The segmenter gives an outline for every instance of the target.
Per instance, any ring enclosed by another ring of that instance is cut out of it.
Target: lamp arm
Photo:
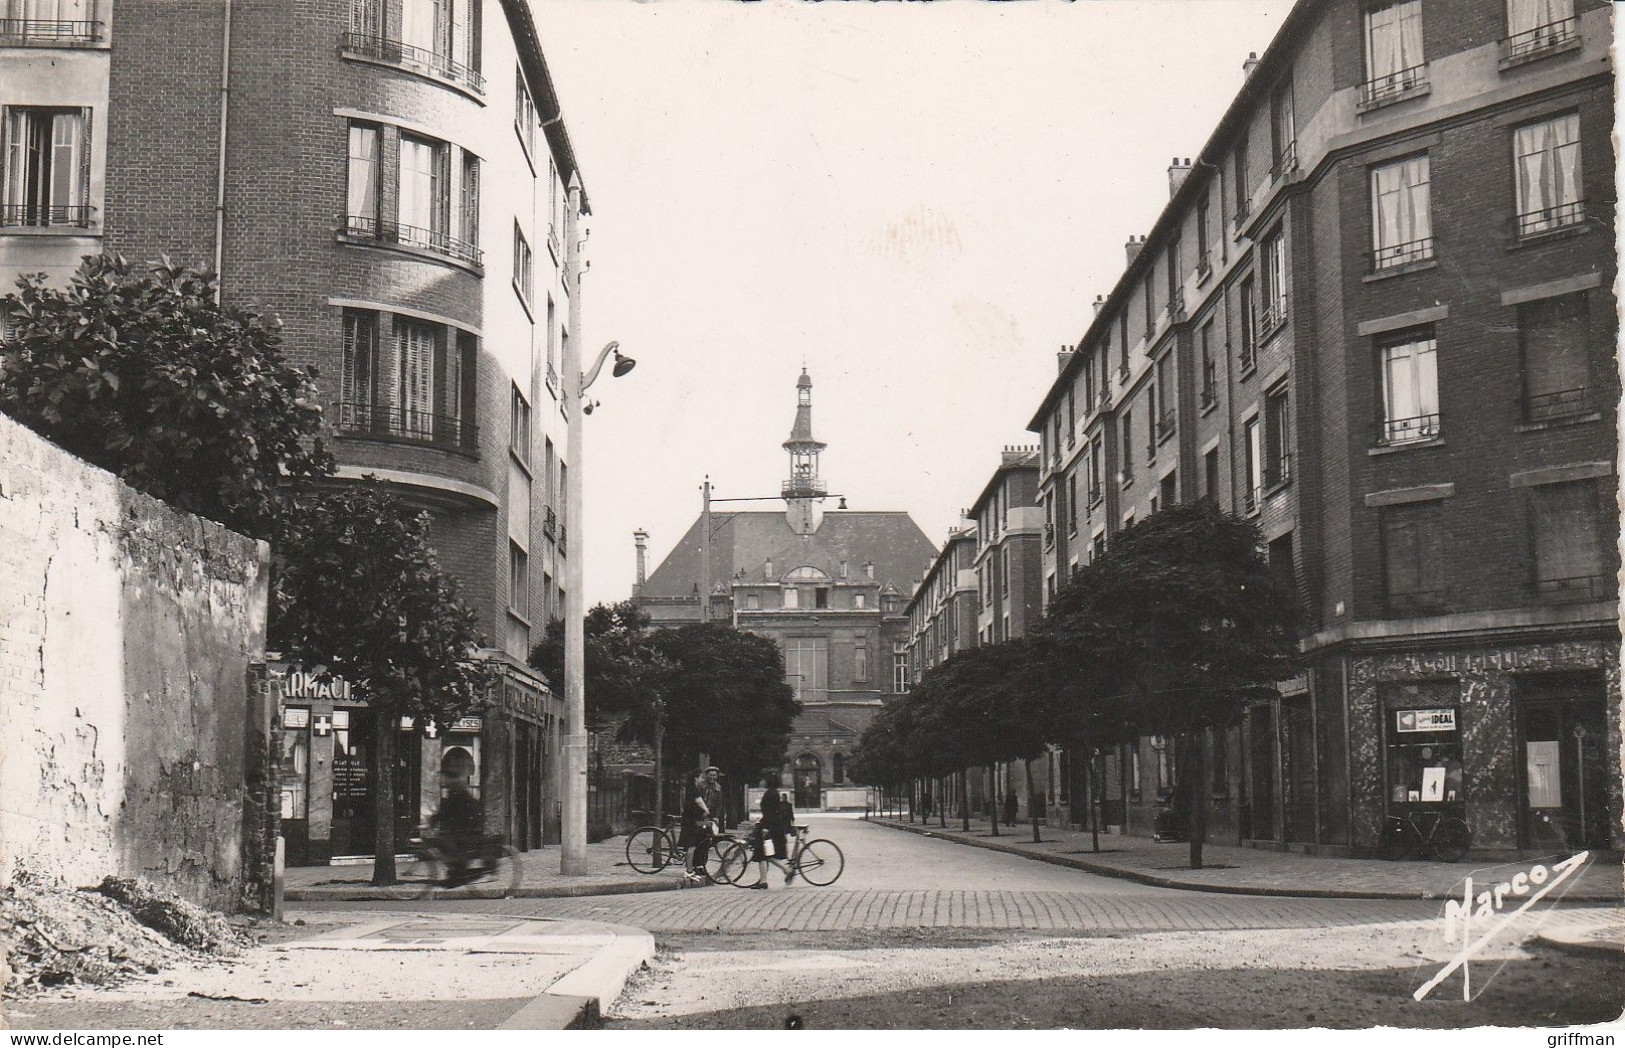
[[[591,369],[584,376],[581,381],[580,390],[583,394],[596,380],[605,362],[611,353],[618,349],[618,341],[611,341],[604,346]]]

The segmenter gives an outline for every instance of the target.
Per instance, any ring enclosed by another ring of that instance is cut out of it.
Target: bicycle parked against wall
[[[1413,810],[1402,814],[1390,814],[1387,818],[1380,844],[1384,857],[1396,860],[1430,852],[1440,860],[1453,863],[1464,857],[1471,846],[1473,831],[1464,820],[1440,812],[1421,810]]]
[[[419,834],[408,841],[409,858],[397,871],[399,883],[412,898],[424,898],[461,888],[469,888],[472,895],[482,895],[493,892],[504,898],[513,897],[519,889],[523,875],[522,861],[518,852],[502,834],[486,835],[479,845],[477,854],[458,856],[451,853],[443,841]]]
[[[787,884],[798,876],[813,886],[827,886],[833,884],[844,870],[844,856],[838,846],[826,839],[809,839],[809,827],[799,826],[794,829],[795,842],[786,863]],[[749,887],[741,882],[751,863],[751,848],[748,842],[733,840],[724,846],[720,880],[741,887]]]

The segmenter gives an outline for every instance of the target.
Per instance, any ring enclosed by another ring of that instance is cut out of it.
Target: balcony
[[[566,527],[562,524],[558,527],[557,546],[557,550],[560,555],[568,555],[568,532]]]
[[[1432,260],[1434,256],[1434,241],[1431,236],[1406,242],[1377,247],[1370,252],[1371,270],[1377,272],[1409,266],[1421,262]]]
[[[822,485],[821,478],[816,475],[808,473],[799,475],[781,482],[781,497],[790,498],[802,498],[819,497],[827,494],[827,489]]]
[[[1210,360],[1203,363],[1201,379],[1200,400],[1200,408],[1205,411],[1215,406],[1217,402],[1217,386],[1216,363]]]
[[[1245,490],[1243,497],[1243,516],[1249,516],[1258,512],[1262,499],[1263,490],[1260,486]]]
[[[1386,420],[1379,425],[1379,444],[1387,446],[1437,439],[1441,432],[1440,415],[1436,413],[1407,418]]]
[[[1360,85],[1360,94],[1357,110],[1362,112],[1408,98],[1424,94],[1430,89],[1426,62],[1408,68],[1381,75],[1366,81]]]
[[[545,538],[555,541],[557,537],[558,521],[557,514],[552,506],[546,506],[541,529]]]
[[[442,231],[407,225],[366,216],[344,216],[339,236],[348,240],[405,246],[430,252],[483,270],[483,252],[475,245]]]
[[[482,96],[485,92],[485,78],[476,70],[437,52],[373,34],[346,31],[342,36],[340,52],[426,74],[461,86]]]
[[[546,363],[545,380],[548,387],[556,396],[560,394],[560,379],[553,363],[550,361]]]
[[[1264,490],[1268,492],[1283,486],[1291,480],[1291,454],[1287,452],[1279,452],[1273,461],[1266,463],[1263,475]]]
[[[0,205],[0,228],[40,228],[63,227],[89,229],[93,225],[96,209],[89,205],[59,205],[23,203]]]
[[[435,414],[418,410],[351,402],[342,402],[337,405],[338,413],[336,424],[337,431],[344,436],[418,443],[473,454],[478,452],[478,427],[471,421],[452,416]]]
[[[1534,585],[1536,595],[1542,602],[1557,603],[1599,601],[1614,599],[1618,593],[1615,576],[1598,574],[1566,578],[1536,579]]]
[[[1583,224],[1586,217],[1586,202],[1581,199],[1532,210],[1519,214],[1515,218],[1517,235],[1521,237],[1531,237]]]
[[[1284,299],[1279,299],[1260,310],[1257,315],[1256,340],[1260,345],[1286,324],[1287,314],[1287,307]]]
[[[3,18],[0,22],[0,45],[15,46],[84,45],[99,42],[102,37],[102,23],[98,21]]]
[[[1211,260],[1208,253],[1204,252],[1199,259],[1195,271],[1196,280],[1199,286],[1206,281],[1212,274],[1212,267]]]
[[[1580,42],[1578,16],[1571,16],[1504,38],[1500,42],[1501,55],[1500,67],[1504,69],[1546,56],[1577,48]]]
[[[1183,318],[1185,311],[1185,302],[1183,288],[1176,288],[1172,290],[1167,308],[1167,315],[1171,321],[1177,321]]]
[[[1103,498],[1103,487],[1096,482],[1087,490],[1087,505],[1091,510],[1102,502]]]
[[[1592,387],[1580,387],[1573,389],[1530,395],[1524,399],[1524,417],[1527,422],[1545,422],[1587,414],[1599,410],[1598,399]]]
[[[1156,421],[1156,440],[1159,444],[1175,432],[1177,421],[1177,410],[1171,409],[1162,414]]]
[[[1296,141],[1292,140],[1284,145],[1277,156],[1271,170],[1272,180],[1277,181],[1282,180],[1296,170],[1298,166],[1298,159],[1296,153]]]
[[[1054,543],[1054,535],[1055,527],[1053,523],[1045,523],[1043,527],[1043,540],[1044,548],[1048,549],[1052,547]]]

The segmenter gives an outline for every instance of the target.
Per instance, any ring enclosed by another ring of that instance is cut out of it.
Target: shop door
[[[332,855],[337,856],[369,856],[375,853],[371,770],[374,718],[370,709],[334,710]],[[421,745],[417,733],[405,729],[397,733],[394,781],[396,823],[395,839],[398,852],[420,823]]]
[[[821,786],[821,760],[814,754],[804,754],[796,759],[794,770],[794,806],[800,810],[816,810],[822,807]]]
[[[1283,758],[1282,781],[1285,791],[1286,841],[1309,842],[1314,841],[1315,787],[1313,724],[1308,697],[1304,697],[1282,702],[1282,748]]]
[[[1272,706],[1260,703],[1249,710],[1248,752],[1250,837],[1257,840],[1276,840],[1275,815],[1275,766],[1274,743],[1275,727]]]
[[[1607,847],[1607,828],[1611,820],[1606,805],[1606,766],[1603,708],[1599,701],[1531,701],[1521,708],[1521,756],[1523,784],[1523,842],[1525,847],[1565,849]]]

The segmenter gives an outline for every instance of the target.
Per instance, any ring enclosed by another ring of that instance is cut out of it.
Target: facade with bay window
[[[158,0],[0,0],[0,263],[11,273],[44,271],[65,282],[83,255],[103,251],[192,263],[219,261],[223,301],[261,306],[281,319],[285,349],[295,362],[317,365],[342,479],[373,475],[431,516],[433,544],[487,638],[494,702],[472,751],[491,824],[526,848],[557,834],[555,763],[560,702],[525,660],[550,616],[560,613],[569,543],[562,521],[568,465],[559,458],[570,417],[557,378],[569,312],[562,241],[568,183],[579,173],[529,5],[519,0],[322,0],[316,4],[234,4],[227,39],[226,5],[180,5]],[[304,783],[288,823],[304,823],[300,858],[322,862],[366,839],[365,827],[335,832],[329,790]],[[316,726],[365,717],[363,704],[326,699],[294,704],[287,729],[312,741]],[[444,739],[414,742],[424,816],[432,809]],[[352,775],[344,788],[358,800],[367,785]]]
[[[1304,673],[1249,710],[1242,730],[1206,742],[1212,836],[1358,851],[1375,843],[1385,815],[1414,808],[1463,814],[1487,853],[1620,845],[1619,742],[1616,571],[1615,167],[1609,9],[1597,0],[1305,0],[1296,5],[1196,161],[1169,167],[1171,202],[1148,235],[1130,239],[1126,273],[1102,300],[1030,426],[1044,438],[1041,493],[1055,533],[1044,566],[1061,583],[1124,526],[1175,500],[1204,497],[1258,522],[1270,565],[1290,579],[1305,611]],[[1148,828],[1156,809],[1151,741],[1102,755],[1104,822]],[[1098,471],[1107,478],[1099,505],[1071,495]]]

